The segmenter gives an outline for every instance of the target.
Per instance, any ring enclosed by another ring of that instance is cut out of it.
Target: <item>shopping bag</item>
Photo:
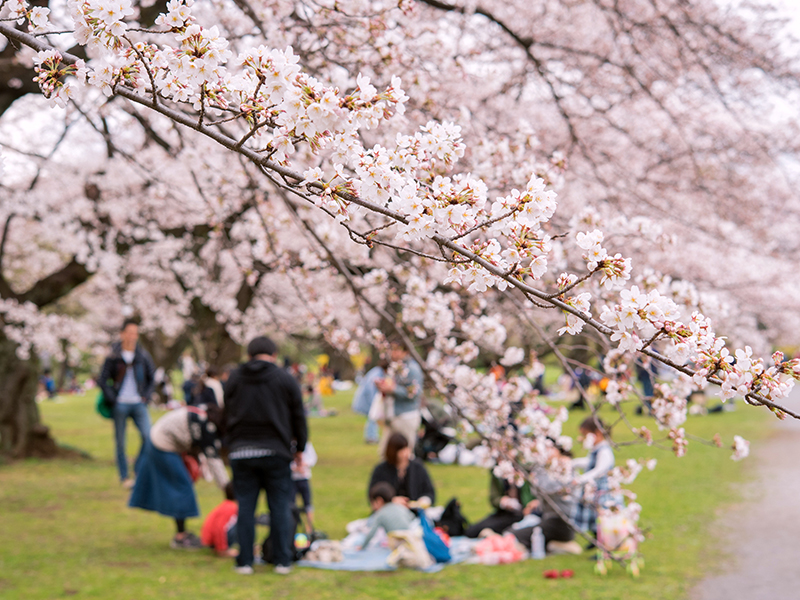
[[[368,415],[369,419],[376,422],[390,422],[393,416],[393,401],[387,398],[380,392],[374,396]]]
[[[107,401],[103,392],[100,388],[97,398],[95,408],[97,413],[103,417],[107,419],[113,418],[113,404]]]
[[[426,548],[433,559],[438,563],[450,562],[451,558],[450,550],[444,541],[435,531],[424,511],[420,511],[419,517],[422,528],[422,537]]]

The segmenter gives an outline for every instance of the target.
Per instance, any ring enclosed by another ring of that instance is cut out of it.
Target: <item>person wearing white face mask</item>
[[[615,466],[615,457],[611,446],[607,438],[609,434],[607,428],[598,417],[589,417],[582,422],[579,428],[580,435],[578,439],[583,441],[583,447],[589,451],[589,456],[572,460],[573,469],[584,471],[574,480],[578,486],[578,499],[573,516],[573,520],[577,528],[581,531],[588,531],[596,536],[597,530],[597,508],[612,503],[617,503],[617,499],[609,491],[608,474]]]

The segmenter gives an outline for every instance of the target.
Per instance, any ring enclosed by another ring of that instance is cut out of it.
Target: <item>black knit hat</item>
[[[262,354],[273,356],[277,354],[277,346],[270,338],[263,336],[258,336],[249,342],[247,349],[248,355],[251,357]]]

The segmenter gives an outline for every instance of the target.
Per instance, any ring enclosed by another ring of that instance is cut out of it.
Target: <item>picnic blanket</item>
[[[302,560],[296,563],[297,566],[330,570],[349,571],[392,571],[397,569],[388,565],[386,561],[391,552],[389,548],[371,548],[367,551],[343,550],[344,560],[340,562],[322,562]],[[440,571],[448,565],[470,562],[475,556],[473,549],[481,540],[471,539],[464,537],[452,537],[450,546],[451,560],[447,563],[438,563],[421,570],[422,572],[433,573]]]

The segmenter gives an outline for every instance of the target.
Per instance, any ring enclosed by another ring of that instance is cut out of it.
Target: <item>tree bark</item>
[[[10,340],[0,330],[0,454],[13,458],[34,457],[49,458],[58,454],[58,448],[47,427],[40,422],[40,415],[36,401],[39,367],[38,359],[21,360],[16,354],[17,344]]]
[[[222,368],[231,364],[238,364],[242,358],[242,347],[232,339],[224,324],[218,323],[216,313],[205,305],[198,299],[194,299],[192,303],[192,318],[195,324],[196,332],[204,354],[201,358],[211,365]]]
[[[60,450],[46,426],[41,423],[36,398],[40,365],[36,357],[22,361],[16,354],[17,344],[6,337],[0,328],[0,454],[14,458],[31,457],[55,457]],[[91,275],[85,267],[74,258],[59,270],[40,280],[24,293],[14,293],[0,269],[0,297],[14,299],[20,302],[31,302],[40,308],[52,304],[86,281]]]

